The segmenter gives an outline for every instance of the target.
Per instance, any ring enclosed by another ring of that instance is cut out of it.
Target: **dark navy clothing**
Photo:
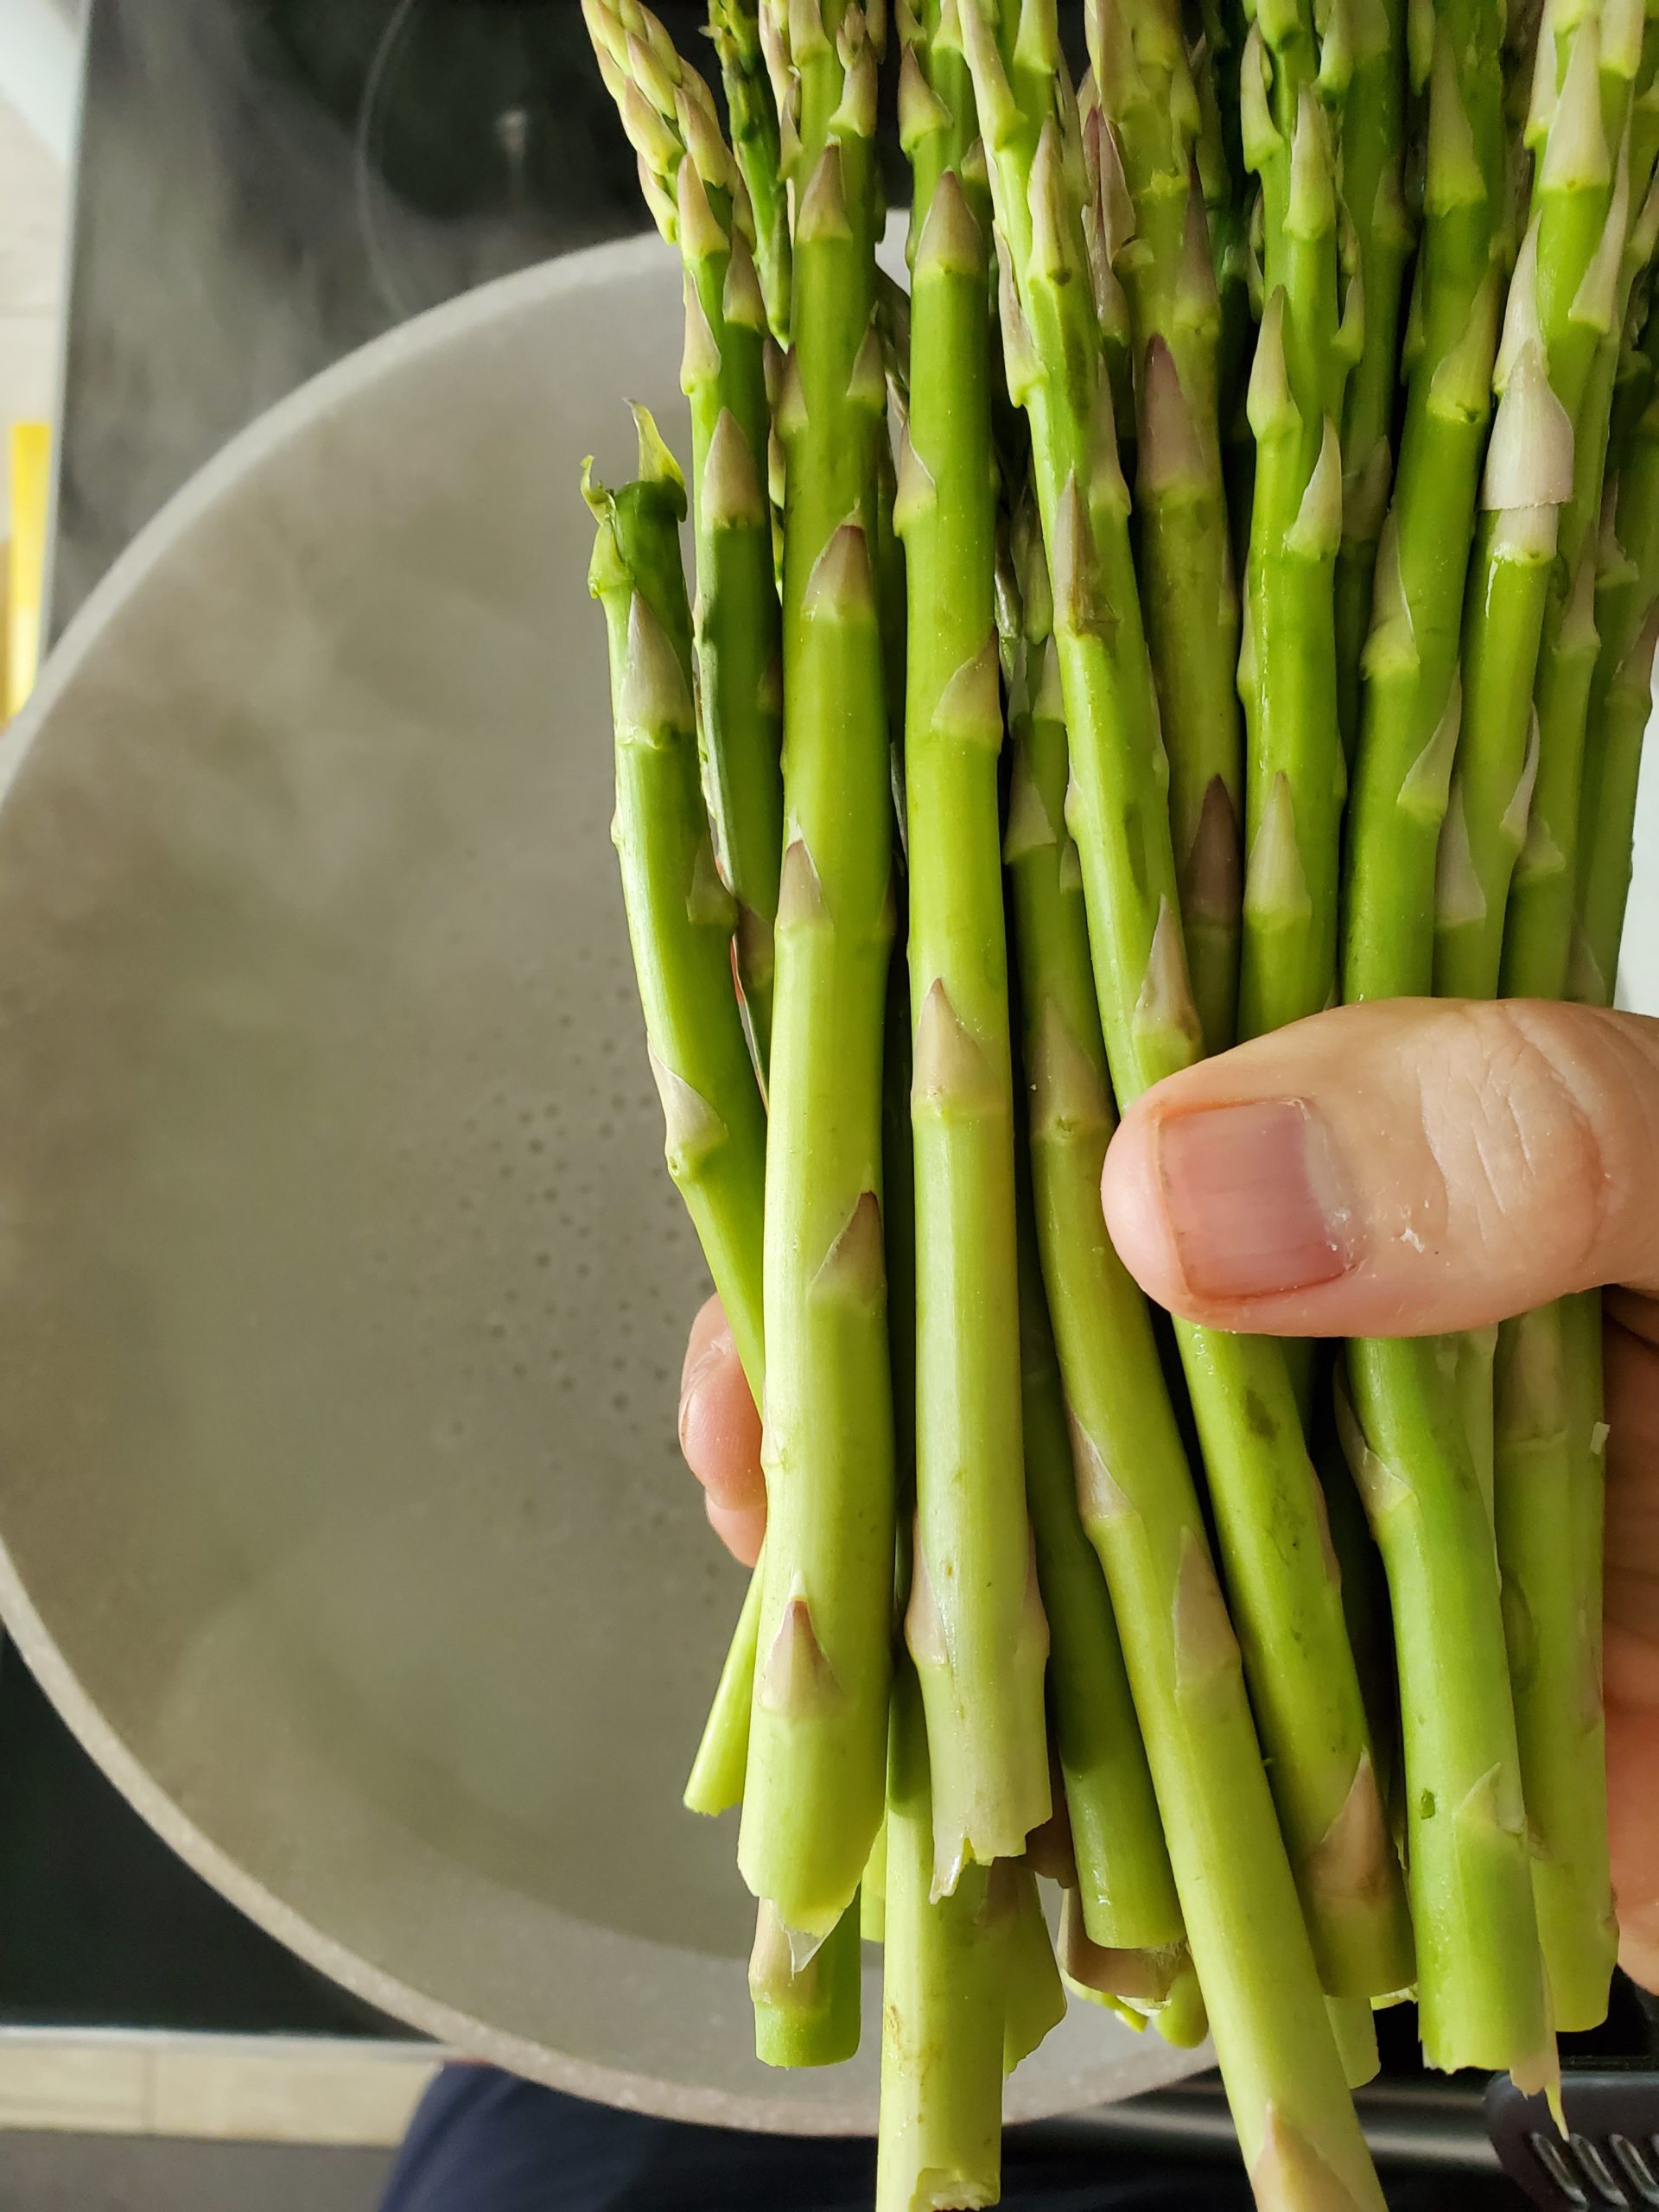
[[[395,2168],[381,2212],[868,2212],[873,2200],[874,2147],[865,2140],[781,2139],[658,2120],[585,2103],[486,2067],[450,2066],[436,2078],[419,2107]],[[1008,2212],[1249,2212],[1250,2198],[1241,2173],[1217,2164],[1179,2164],[1103,2141],[1057,2152],[1036,2135],[1013,2130],[1006,2141],[1004,2205]],[[1389,2189],[1395,2212],[1500,2212],[1522,2203],[1507,2184],[1465,2175],[1416,2176]]]

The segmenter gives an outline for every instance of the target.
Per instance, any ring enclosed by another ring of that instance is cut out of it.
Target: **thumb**
[[[1122,1258],[1152,1297],[1184,1316],[1229,1329],[1295,1335],[1411,1335],[1478,1326],[1605,1281],[1659,1289],[1659,1020],[1551,1002],[1395,1001],[1332,1010],[1193,1067],[1154,1087],[1130,1109],[1108,1153],[1102,1187],[1108,1228]]]

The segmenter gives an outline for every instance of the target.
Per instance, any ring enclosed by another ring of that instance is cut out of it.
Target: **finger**
[[[1648,1990],[1659,1990],[1659,1711],[1630,1709],[1610,1699],[1607,1707],[1607,1741],[1610,1855],[1619,1936],[1619,1963],[1635,1981]]]
[[[765,1531],[766,1516],[764,1504],[749,1509],[736,1509],[722,1506],[711,1493],[705,1500],[705,1511],[710,1526],[733,1555],[746,1566],[753,1567],[759,1558]]]
[[[679,1420],[680,1443],[688,1465],[708,1491],[711,1501],[733,1512],[749,1513],[764,1509],[765,1490],[760,1467],[760,1424],[737,1355],[731,1331],[717,1300],[710,1299],[700,1311],[693,1324],[683,1372]]]
[[[1659,1988],[1659,1308],[1622,1292],[1610,1299],[1605,1360],[1605,1393],[1611,1426],[1607,1440],[1604,1681],[1606,1705],[1610,1844],[1620,1932],[1620,1964],[1643,1987]]]
[[[1659,1022],[1588,1008],[1520,1000],[1488,1004],[1398,1001],[1334,1010],[1202,1064],[1157,1085],[1130,1109],[1107,1154],[1102,1194],[1113,1243],[1150,1295],[1185,1316],[1224,1328],[1296,1335],[1408,1335],[1476,1327],[1603,1281],[1659,1287],[1659,1211],[1651,1201],[1659,1161]]]

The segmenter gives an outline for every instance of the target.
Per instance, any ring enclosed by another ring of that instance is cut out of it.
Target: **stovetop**
[[[593,63],[575,0],[92,0],[73,229],[50,631],[58,633],[130,539],[194,471],[254,418],[322,368],[400,322],[484,281],[645,226],[632,161]],[[339,1990],[269,1938],[173,1857],[82,1752],[10,1651],[0,1669],[0,2024],[378,2035],[406,2033]],[[704,0],[655,0],[683,51],[700,52]],[[1627,1989],[1599,2049],[1643,2048],[1646,2030]],[[1391,2074],[1409,2071],[1408,2021],[1383,2023]],[[893,200],[905,194],[904,162],[890,140],[883,161]]]

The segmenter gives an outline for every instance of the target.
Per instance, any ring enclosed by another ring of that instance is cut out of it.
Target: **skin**
[[[1318,1336],[1407,1335],[1474,1327],[1606,1283],[1605,1379],[1608,1422],[1605,1679],[1611,1846],[1624,1968],[1644,1987],[1659,1988],[1659,1020],[1548,1002],[1393,1001],[1330,1011],[1169,1077],[1132,1105],[1108,1154],[1102,1187],[1106,1221],[1121,1256],[1150,1296],[1194,1322],[1238,1332]],[[679,1436],[716,1535],[746,1563],[755,1558],[766,1520],[758,1421],[718,1302],[709,1301],[693,1325],[683,1382]]]

